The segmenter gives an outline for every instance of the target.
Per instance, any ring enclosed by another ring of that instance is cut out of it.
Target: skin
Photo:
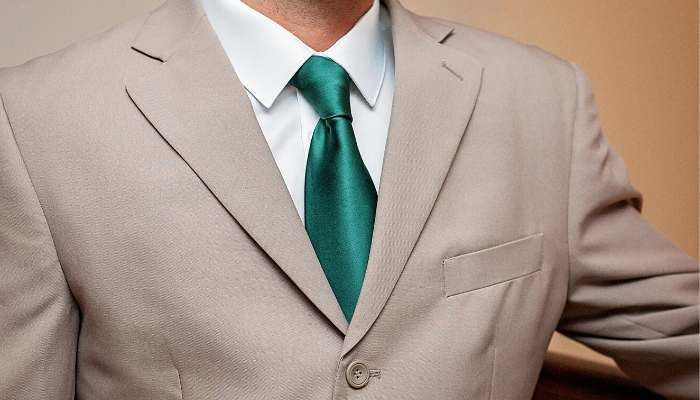
[[[352,28],[357,21],[367,12],[373,3],[373,0],[241,0],[246,4],[274,21],[292,33],[310,47],[317,51],[323,51],[327,49]]]

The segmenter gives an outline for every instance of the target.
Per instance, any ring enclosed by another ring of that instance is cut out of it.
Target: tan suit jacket
[[[387,400],[526,399],[531,396],[550,337],[555,329],[615,358],[631,376],[669,397],[698,398],[698,265],[640,217],[641,195],[630,185],[623,162],[603,137],[589,80],[578,66],[533,47],[463,25],[413,14],[395,0],[386,0],[391,15],[396,62],[396,88],[368,269],[354,319],[347,324],[326,280],[241,85],[197,1],[170,0],[159,9],[64,50],[0,72],[0,399],[193,399]],[[357,390],[347,382],[362,382],[364,372],[372,376]]]

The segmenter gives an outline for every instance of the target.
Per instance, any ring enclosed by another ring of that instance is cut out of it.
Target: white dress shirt
[[[321,55],[332,59],[347,71],[352,80],[350,96],[352,123],[360,153],[376,188],[378,190],[394,92],[394,59],[389,16],[385,7],[375,0],[371,7],[356,23],[351,30],[323,52],[315,51],[277,23],[238,0],[201,0],[205,12],[250,100],[259,124],[301,219],[304,220],[304,188],[306,161],[311,138],[319,117],[312,107],[289,81],[305,61],[312,55]]]

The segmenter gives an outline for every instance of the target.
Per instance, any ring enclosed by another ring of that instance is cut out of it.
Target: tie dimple
[[[311,56],[299,69],[289,83],[298,89],[323,120],[335,117],[344,117],[352,120],[349,98],[350,84],[350,77],[343,67],[328,58],[320,56]]]

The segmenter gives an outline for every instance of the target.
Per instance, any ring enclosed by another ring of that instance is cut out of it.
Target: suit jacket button
[[[346,371],[346,379],[349,385],[350,386],[355,389],[359,389],[365,387],[369,381],[370,373],[368,366],[364,363],[355,361],[349,365]]]

